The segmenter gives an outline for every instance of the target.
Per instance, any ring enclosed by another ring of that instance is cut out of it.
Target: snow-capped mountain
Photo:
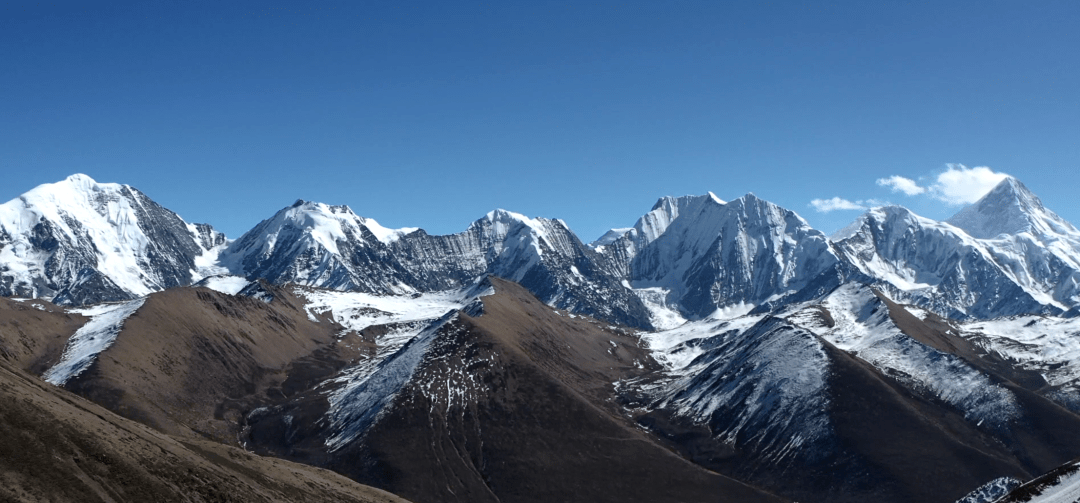
[[[693,319],[708,316],[719,310],[748,311],[758,305],[802,289],[837,263],[838,259],[825,235],[811,228],[807,222],[793,212],[749,194],[727,203],[710,193],[706,195],[662,199],[628,231],[618,238],[596,248],[607,258],[610,269],[622,274],[638,292],[663,291],[665,303]]]
[[[237,239],[221,255],[221,260],[235,275],[266,279],[276,284],[293,283],[345,291],[391,294],[440,291],[467,286],[488,273],[516,281],[553,306],[638,327],[649,327],[649,316],[640,300],[598,264],[597,255],[577,238],[562,221],[528,217],[502,209],[493,211],[471,224],[465,232],[435,237],[415,228],[386,229],[373,220],[359,216],[346,206],[330,206],[320,203],[298,201]]]
[[[1077,242],[1080,232],[1072,225],[1045,207],[1039,198],[1017,179],[1009,177],[1001,182],[974,204],[965,207],[946,222],[962,229],[971,236],[980,239],[991,239],[1004,235],[1014,235],[1026,233],[1051,241],[1055,238]]]
[[[950,224],[957,226],[973,237],[985,240],[997,263],[1017,278],[1017,282],[1027,289],[1037,291],[1049,297],[1044,303],[1067,309],[1080,305],[1080,230],[1043,206],[1042,201],[1015,178],[1007,178],[975,204],[964,209],[948,220]]]
[[[916,304],[951,318],[979,319],[1028,314],[1076,314],[1080,305],[1080,231],[1049,210],[1017,180],[1008,178],[979,201],[944,223],[926,219],[900,207],[874,208],[829,240],[795,213],[749,194],[727,203],[713,194],[662,198],[629,229],[615,229],[587,247],[560,220],[528,217],[505,210],[492,211],[458,234],[432,236],[416,228],[389,229],[344,207],[302,201],[283,209],[232,243],[207,224],[189,224],[129,186],[97,183],[84,175],[74,175],[61,182],[43,185],[0,207],[0,294],[48,298],[67,305],[130,299],[169,287],[193,284],[206,277],[228,273],[247,278],[380,294],[431,292],[466,286],[487,273],[515,280],[553,306],[638,327],[669,326],[721,312],[735,314],[809,299],[847,281],[871,282],[899,301]]]
[[[74,310],[34,331],[54,335],[38,360],[47,380],[167,429],[241,442],[260,452],[316,463],[374,483],[390,472],[406,474],[388,487],[413,492],[421,500],[484,501],[557,478],[545,487],[601,497],[594,474],[617,485],[639,470],[638,486],[674,500],[707,501],[717,483],[736,494],[744,482],[801,501],[951,501],[997,477],[1029,478],[1080,454],[1080,345],[1073,343],[1080,319],[1055,316],[1075,309],[1080,232],[1048,210],[1018,182],[1009,180],[946,223],[929,220],[900,207],[874,208],[830,240],[795,213],[749,194],[729,202],[712,195],[663,198],[631,228],[615,229],[587,246],[563,222],[495,209],[456,234],[435,236],[416,228],[388,229],[343,207],[299,200],[232,242],[208,225],[190,225],[130,187],[75,177],[40,187],[0,208],[0,276],[8,294],[44,297],[67,303],[126,300]],[[19,326],[54,307],[42,301],[4,300]],[[688,481],[681,496],[662,494],[668,470]],[[458,474],[425,486],[437,471]],[[634,333],[616,325],[665,329]],[[591,477],[566,483],[587,470]]]
[[[921,217],[902,207],[874,208],[831,238],[842,258],[878,281],[894,298],[923,306],[947,317],[983,319],[1024,314],[1060,314],[1080,304],[1080,232],[1049,210],[1018,181],[1009,177],[975,204],[962,210],[947,222],[939,222]]]
[[[276,284],[291,283],[342,290],[387,294],[409,293],[415,291],[408,273],[399,266],[387,245],[414,229],[386,229],[373,220],[358,216],[348,207],[298,200],[293,205],[281,210],[243,235],[222,252],[220,260],[235,274],[254,278],[262,278]]]
[[[604,256],[617,275],[627,278],[630,274],[630,264],[637,253],[661,236],[680,214],[699,213],[704,205],[710,202],[721,205],[726,203],[710,192],[705,196],[689,196],[675,197],[667,196],[660,198],[650,211],[641,217],[632,228],[613,229],[589,245]]]
[[[86,175],[77,174],[57,183],[42,185],[0,206],[0,295],[47,298],[58,304],[82,304],[131,299],[170,287],[187,285],[204,277],[225,237],[205,224],[191,225],[128,185],[96,182]]]
[[[604,267],[602,259],[579,239],[561,220],[529,217],[504,210],[496,210],[473,222],[465,232],[444,236],[432,236],[422,232],[411,234],[391,245],[402,263],[414,273],[425,291],[439,290],[471,283],[482,274],[491,274],[517,282],[549,305],[627,325],[644,328],[650,327],[648,311],[638,298]]]

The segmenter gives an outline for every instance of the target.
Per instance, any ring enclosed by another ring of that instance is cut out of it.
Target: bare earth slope
[[[84,317],[76,314],[71,314],[45,300],[38,299],[18,301],[0,297],[0,356],[15,366],[34,374],[39,375],[58,361],[69,338],[88,320]]]
[[[340,327],[328,321],[317,323],[310,320],[298,301],[286,290],[268,286],[265,294],[274,296],[270,304],[251,297],[229,295],[203,288],[177,288],[150,295],[143,306],[127,320],[112,346],[105,350],[85,372],[65,384],[66,388],[127,417],[155,427],[170,434],[203,437],[235,445],[242,414],[260,404],[268,396],[282,396],[282,386],[289,378],[291,364],[320,351],[326,354],[322,361],[331,367],[345,365],[334,353],[335,336]]]
[[[328,471],[280,460],[259,457],[238,449],[202,440],[181,441],[124,418],[17,369],[0,359],[0,501],[9,502],[180,502],[264,502],[277,501],[393,503],[405,501],[382,491],[361,485]]]

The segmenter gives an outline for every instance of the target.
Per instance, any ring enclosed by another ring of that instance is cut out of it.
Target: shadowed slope
[[[241,450],[202,440],[180,441],[124,418],[21,371],[0,359],[0,500],[16,502],[45,501],[91,503],[98,502],[205,501],[260,502],[280,501],[397,503],[405,501],[379,490],[363,486],[328,471],[279,460],[258,457]]]

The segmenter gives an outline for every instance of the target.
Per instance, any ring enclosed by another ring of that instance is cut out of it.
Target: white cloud
[[[925,193],[927,189],[918,185],[914,180],[900,176],[895,175],[888,178],[881,178],[875,182],[880,186],[888,187],[894,192],[901,192],[909,196],[919,195]]]
[[[814,199],[809,204],[818,211],[824,213],[839,210],[865,210],[869,208],[864,205],[864,201],[859,201],[855,202],[837,197],[829,199]]]
[[[951,205],[966,205],[977,201],[1010,175],[996,172],[985,166],[970,168],[960,164],[948,164],[946,170],[936,176],[932,184],[924,186],[912,179],[897,175],[876,179],[877,185],[888,188],[893,192],[902,193],[908,196],[927,195]],[[866,210],[872,207],[883,206],[891,203],[875,199],[849,200],[838,197],[827,199],[815,199],[810,202],[810,206],[820,213],[848,210]]]
[[[989,167],[980,167],[968,168],[959,164],[950,164],[945,172],[938,175],[936,183],[929,187],[930,193],[936,198],[949,204],[958,205],[974,203],[986,194],[1003,180],[1010,176],[1006,174],[994,172]]]

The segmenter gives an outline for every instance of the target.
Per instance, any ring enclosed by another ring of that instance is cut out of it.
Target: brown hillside
[[[340,502],[393,503],[406,501],[385,492],[358,484],[328,471],[274,459],[262,458],[238,449],[202,440],[178,440],[124,418],[28,374],[0,359],[0,501],[21,502],[124,503],[167,502]]]
[[[632,424],[613,403],[613,382],[639,375],[655,365],[630,334],[590,319],[558,314],[516,284],[492,278],[497,294],[482,298],[485,312],[479,317],[464,316],[444,327],[418,370],[393,403],[360,440],[332,456],[328,466],[352,477],[419,501],[472,502],[645,502],[773,502],[781,499],[688,462],[657,443],[655,439]]]
[[[35,375],[39,375],[58,362],[68,340],[88,319],[80,315],[68,313],[47,301],[36,299],[22,302],[0,297],[0,356],[12,364]]]
[[[202,288],[178,288],[152,294],[138,311],[127,319],[114,344],[100,355],[95,363],[84,373],[68,382],[65,387],[118,413],[171,434],[198,438],[203,437],[235,445],[243,414],[270,399],[282,399],[297,376],[290,375],[291,364],[317,354],[325,368],[307,369],[317,374],[333,372],[347,363],[348,355],[363,349],[336,344],[336,336],[342,327],[326,320],[317,323],[310,320],[302,307],[302,303],[284,288],[269,287],[275,299],[269,304],[249,297],[229,295]]]

